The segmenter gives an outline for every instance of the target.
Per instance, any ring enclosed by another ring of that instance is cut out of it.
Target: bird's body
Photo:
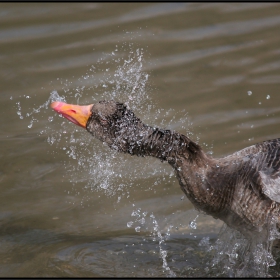
[[[191,140],[186,136],[175,131],[163,130],[146,125],[129,110],[124,104],[112,101],[102,101],[93,105],[83,106],[71,105],[59,102],[54,102],[51,107],[73,122],[85,128],[96,138],[108,144],[110,148],[133,155],[142,156],[152,156],[168,162],[174,169],[182,190],[197,209],[216,218],[223,220],[227,225],[239,231],[249,237],[266,233],[272,220],[280,227],[280,185],[280,139],[266,141],[249,147],[223,158],[213,158],[206,154],[199,145]],[[79,114],[83,114],[83,120],[79,119]]]
[[[189,166],[183,163],[181,165],[181,170],[176,172],[181,188],[196,208],[204,212],[222,220],[229,226],[240,231],[246,236],[256,235],[258,233],[263,234],[263,230],[267,231],[272,218],[277,218],[277,224],[280,216],[280,205],[277,199],[277,189],[273,194],[272,189],[277,182],[273,182],[271,186],[266,185],[264,180],[271,178],[272,173],[276,173],[275,169],[278,159],[267,162],[268,149],[272,148],[271,152],[277,153],[280,148],[280,141],[278,139],[251,146],[226,157],[217,159],[208,157],[204,166],[200,167],[195,165]],[[278,191],[280,194],[280,185]]]

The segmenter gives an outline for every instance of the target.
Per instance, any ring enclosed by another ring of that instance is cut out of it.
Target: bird
[[[56,101],[51,103],[51,108],[75,124],[85,129],[95,138],[107,144],[111,149],[141,157],[151,156],[167,162],[174,170],[181,189],[197,210],[222,221],[231,228],[238,230],[246,237],[251,238],[262,236],[267,239],[272,222],[279,231],[280,223],[280,138],[261,142],[221,158],[215,158],[204,152],[201,146],[183,134],[175,131],[151,126],[143,123],[128,106],[127,104],[112,100],[105,100],[88,105],[77,105]]]

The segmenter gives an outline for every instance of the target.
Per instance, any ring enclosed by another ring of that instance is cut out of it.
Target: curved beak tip
[[[60,107],[65,103],[58,101],[54,101],[56,102],[53,102],[50,104],[51,108],[57,111],[58,111],[59,107]]]
[[[51,103],[51,108],[61,115],[66,118],[70,121],[84,128],[86,127],[87,120],[88,120],[91,114],[91,109],[93,105],[94,104],[82,106],[78,105],[68,104],[63,102],[57,101]]]

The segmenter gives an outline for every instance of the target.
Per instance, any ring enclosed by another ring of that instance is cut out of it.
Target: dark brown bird
[[[105,143],[111,148],[121,152],[139,156],[152,156],[168,162],[174,169],[182,190],[197,209],[223,221],[229,226],[239,231],[249,238],[261,234],[267,235],[272,218],[279,228],[280,196],[280,139],[269,140],[249,147],[222,158],[212,158],[203,151],[201,147],[186,136],[177,132],[169,130],[164,130],[146,125],[138,118],[134,114],[125,104],[113,101],[102,101],[98,103],[86,106],[73,105],[60,102],[53,102],[50,107],[74,123],[83,127],[95,137]]]

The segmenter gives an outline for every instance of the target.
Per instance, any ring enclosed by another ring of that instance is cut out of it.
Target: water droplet
[[[142,250],[138,249],[137,248],[134,252],[134,254],[146,254],[146,252]]]
[[[136,227],[135,226],[135,231],[138,232],[140,232],[140,228],[141,230],[140,226]]]
[[[192,220],[189,224],[189,225],[192,229],[196,229],[197,227],[195,220],[193,222]]]
[[[194,220],[189,223],[189,225],[192,229],[196,229],[197,227],[196,221],[199,216],[200,215],[197,215]]]
[[[131,215],[132,216],[139,216],[139,214],[135,211],[133,211]]]
[[[128,228],[132,227],[133,223],[133,221],[131,221],[127,223],[127,227],[130,227]]]

